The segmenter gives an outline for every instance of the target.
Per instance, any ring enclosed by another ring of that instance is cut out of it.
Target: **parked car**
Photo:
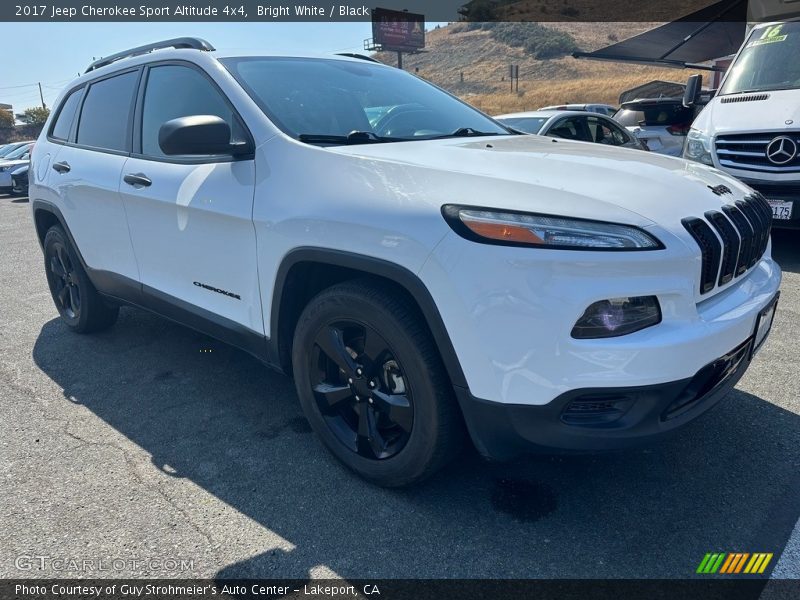
[[[652,151],[658,153],[673,156],[681,156],[684,143],[694,117],[694,109],[683,107],[682,99],[668,98],[641,99],[623,103],[613,118],[630,131]]]
[[[771,328],[782,272],[769,253],[769,209],[763,198],[735,179],[708,167],[647,153],[514,132],[438,88],[402,70],[355,57],[316,58],[219,54],[205,40],[183,38],[137,48],[99,60],[64,89],[34,148],[30,185],[31,211],[51,295],[65,327],[82,334],[111,327],[122,304],[142,307],[235,345],[294,378],[299,402],[315,433],[343,464],[377,485],[402,486],[428,477],[455,456],[467,434],[484,456],[505,459],[530,449],[604,450],[652,441],[694,420],[717,403],[740,378]],[[389,106],[372,124],[369,109]]]
[[[30,160],[30,154],[34,144],[30,143],[19,147],[4,158],[0,160],[0,193],[10,193],[13,186],[11,176],[11,172],[20,166],[28,164]]]
[[[558,110],[559,111],[579,111],[596,113],[608,116],[612,116],[616,113],[617,108],[613,106],[605,104],[565,104],[563,105],[556,105],[543,107],[537,110],[542,111]]]
[[[531,111],[501,115],[494,118],[516,130],[528,133],[573,140],[598,143],[642,150],[646,150],[645,146],[623,127],[607,116],[583,112],[567,111]]]
[[[0,149],[0,159],[4,159],[7,155],[13,152],[22,146],[31,144],[34,142],[29,140],[29,141],[18,142],[14,142],[3,145]]]
[[[718,94],[707,102],[694,98],[690,90],[686,101],[703,109],[692,125],[683,154],[684,158],[712,166],[736,177],[764,195],[771,206],[775,227],[800,229],[800,74],[797,67],[797,58],[800,51],[800,21],[757,24],[753,26],[726,72]],[[695,76],[696,88],[700,88],[700,80]]]
[[[28,173],[30,165],[28,164],[19,167],[15,170],[11,172],[12,182],[12,186],[11,195],[26,196],[28,195],[29,179]]]

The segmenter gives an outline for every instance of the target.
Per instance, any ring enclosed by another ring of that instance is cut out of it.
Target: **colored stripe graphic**
[[[770,562],[773,556],[773,553],[754,553],[750,561],[744,571],[744,573],[757,574],[762,574]]]
[[[716,573],[726,555],[725,553],[707,553],[697,569],[697,573],[711,574]]]
[[[745,562],[750,555],[747,553],[730,553],[721,570],[720,573],[728,574],[739,573],[743,567]]]
[[[718,572],[721,574],[763,574],[773,557],[773,553],[706,553],[696,570],[697,574],[714,574]]]

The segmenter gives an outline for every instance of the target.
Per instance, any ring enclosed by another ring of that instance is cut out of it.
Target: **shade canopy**
[[[747,21],[748,0],[722,0],[690,15],[593,52],[577,52],[572,55],[576,58],[628,62],[680,68],[686,67],[713,70],[718,69],[699,64],[704,62],[734,54],[740,47],[745,37]]]

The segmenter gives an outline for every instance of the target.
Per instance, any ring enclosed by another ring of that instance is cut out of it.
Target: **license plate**
[[[791,217],[793,202],[789,201],[767,200],[772,209],[773,219],[778,220],[789,220]]]
[[[767,337],[770,331],[774,318],[779,295],[779,292],[762,311],[758,315],[754,332],[753,355],[760,349]]]

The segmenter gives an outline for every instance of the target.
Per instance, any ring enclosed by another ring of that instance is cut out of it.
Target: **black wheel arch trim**
[[[416,274],[402,266],[382,259],[350,252],[319,247],[298,247],[288,252],[283,258],[275,276],[270,314],[270,356],[280,360],[280,314],[286,279],[292,267],[303,262],[330,265],[381,277],[392,281],[404,289],[416,302],[433,337],[451,382],[454,386],[467,387],[466,379],[451,340],[439,311],[428,289]]]

